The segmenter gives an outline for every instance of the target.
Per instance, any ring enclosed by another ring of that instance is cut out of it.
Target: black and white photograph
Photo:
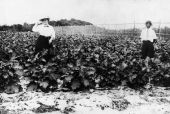
[[[170,114],[170,0],[0,0],[0,114]]]

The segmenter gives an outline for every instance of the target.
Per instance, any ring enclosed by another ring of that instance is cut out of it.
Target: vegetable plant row
[[[27,91],[32,90],[48,92],[50,91],[54,91],[59,89],[66,90],[78,91],[93,88],[110,88],[121,85],[128,86],[132,88],[137,89],[144,87],[148,82],[154,85],[159,86],[170,86],[170,41],[160,40],[158,44],[158,48],[156,49],[155,60],[146,65],[145,61],[141,59],[141,46],[140,39],[126,36],[119,34],[111,36],[95,36],[73,35],[63,35],[57,36],[53,44],[54,50],[50,51],[53,55],[52,59],[48,62],[45,61],[44,57],[47,51],[45,50],[39,54],[41,56],[34,56],[34,49],[36,40],[39,36],[37,34],[30,32],[0,32],[0,84],[1,92],[13,93],[23,91],[25,86]]]

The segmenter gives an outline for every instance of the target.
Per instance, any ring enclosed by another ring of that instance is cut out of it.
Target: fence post
[[[124,24],[124,35],[127,35],[126,30],[126,24]]]
[[[135,38],[135,20],[134,22],[133,33],[133,38]]]
[[[161,39],[161,21],[159,24],[159,39]]]

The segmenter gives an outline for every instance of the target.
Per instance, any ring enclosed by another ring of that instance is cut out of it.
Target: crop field
[[[113,34],[114,32],[114,31],[106,29],[107,28],[100,27],[93,25],[87,25],[83,26],[58,26],[54,27],[55,30],[57,35],[64,35],[62,34],[69,35],[73,35],[77,34],[82,35],[87,35],[85,36],[90,35],[106,35]]]
[[[89,105],[86,100],[91,98],[91,96],[88,97],[89,94],[96,95],[104,97],[105,95],[100,91],[105,91],[106,95],[110,91],[109,96],[117,95],[117,100],[111,100],[114,106],[106,103],[99,105],[101,103],[93,104],[102,110],[107,109],[106,112],[111,109],[116,110],[120,113],[128,108],[128,106],[136,106],[136,104],[131,103],[132,99],[129,99],[130,91],[134,92],[133,96],[141,95],[139,99],[142,100],[138,105],[145,100],[145,104],[149,105],[150,102],[158,103],[157,105],[164,102],[166,106],[170,106],[170,99],[168,99],[170,95],[166,90],[170,85],[170,40],[164,40],[162,39],[158,41],[154,62],[149,62],[148,66],[141,58],[141,45],[139,37],[133,37],[126,35],[118,34],[114,34],[110,36],[94,36],[96,35],[89,36],[77,34],[71,35],[57,35],[53,45],[54,49],[51,53],[53,54],[53,58],[47,63],[44,58],[47,51],[45,50],[42,52],[40,57],[35,57],[33,53],[36,40],[39,35],[31,32],[0,32],[0,92],[2,93],[0,96],[0,108],[3,112],[8,114],[12,110],[11,114],[16,113],[16,114],[20,113],[14,111],[21,111],[26,110],[33,111],[31,113],[59,111],[61,113],[76,113],[73,105],[68,105],[70,103],[74,103],[76,101],[79,106],[88,107],[94,107]],[[30,95],[38,96],[36,102],[32,108],[29,107],[25,108],[18,105],[18,107],[14,106],[14,104],[22,101],[22,102],[25,107],[26,100],[22,100],[17,98],[24,98],[31,101],[34,97]],[[41,100],[39,96],[49,98],[54,100],[59,99],[58,101],[59,105],[50,104],[42,104]],[[150,99],[153,94],[157,97],[163,96],[168,98]],[[170,110],[164,106],[165,111],[160,114],[169,114]],[[72,97],[76,97],[72,92],[76,93],[85,92],[80,94],[76,99]],[[148,99],[144,99],[144,95],[146,95]],[[119,90],[113,90],[113,88],[117,88]],[[161,91],[156,92],[156,88]],[[64,101],[66,105],[61,105]],[[126,94],[124,97],[123,95],[126,90]],[[88,93],[87,98],[84,96]],[[134,110],[131,112],[136,114]],[[126,111],[122,113],[130,113]],[[118,95],[121,90],[121,95]],[[147,95],[143,94],[147,92]],[[84,100],[84,105],[82,101]],[[57,106],[61,107],[56,108]],[[92,99],[95,100],[94,97]],[[80,100],[78,104],[78,100]],[[126,89],[119,89],[124,88]]]

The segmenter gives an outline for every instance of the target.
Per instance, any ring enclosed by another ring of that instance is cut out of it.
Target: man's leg
[[[36,42],[35,47],[35,52],[34,53],[35,55],[43,50],[44,46],[44,39],[40,37],[39,37]]]
[[[141,54],[142,55],[142,59],[146,59],[147,55],[147,42],[143,41]]]
[[[154,47],[152,42],[150,42],[148,48],[148,54],[147,54],[151,59],[152,63],[154,59],[154,56],[155,52]]]
[[[44,57],[47,62],[53,57],[52,51],[54,50],[53,47],[53,45],[48,43],[48,47],[46,48],[48,51],[46,55]]]

